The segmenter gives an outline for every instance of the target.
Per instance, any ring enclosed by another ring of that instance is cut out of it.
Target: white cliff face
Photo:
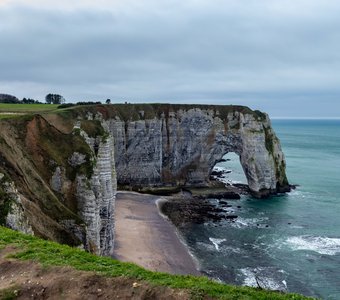
[[[243,124],[240,129],[239,134],[242,140],[242,149],[240,153],[241,162],[247,178],[250,189],[254,192],[255,195],[261,196],[271,192],[279,192],[283,189],[287,188],[288,182],[285,173],[285,160],[281,148],[280,143],[273,130],[269,119],[267,115],[265,120],[260,123],[250,115],[242,116],[241,124]]]
[[[76,179],[77,183],[77,199],[79,215],[86,224],[86,233],[87,239],[85,247],[94,252],[101,255],[108,255],[112,254],[114,245],[114,206],[116,191],[116,181],[114,157],[114,150],[112,137],[108,136],[105,140],[102,138],[92,139],[88,137],[86,139],[91,148],[97,153],[94,159],[93,173],[90,179],[83,175],[78,175]]]
[[[119,182],[128,185],[132,182],[138,185],[156,185],[161,183],[162,172],[163,146],[163,136],[162,131],[163,125],[163,121],[155,118],[150,120],[142,120],[128,123],[118,120],[111,120],[108,125],[111,133],[114,137],[114,149],[116,162],[117,166],[116,171]]]
[[[14,183],[10,181],[8,181],[4,178],[4,174],[0,173],[0,183],[2,192],[4,193],[2,201],[6,201],[7,210],[7,214],[4,218],[5,222],[3,225],[14,230],[20,231],[27,234],[33,235],[33,231],[31,226],[25,213],[25,208],[23,207],[21,199],[22,195],[19,195]]]
[[[289,188],[285,173],[285,163],[280,144],[271,127],[270,121],[267,115],[263,114],[259,116],[254,113],[244,113],[233,111],[222,117],[218,110],[197,108],[188,110],[182,109],[162,115],[158,118],[130,121],[125,122],[116,118],[109,121],[109,129],[115,140],[115,154],[118,183],[122,185],[176,185],[206,185],[213,167],[222,156],[229,152],[234,152],[239,155],[250,188],[254,195],[259,197],[286,190]]]
[[[11,205],[10,210],[6,218],[6,227],[22,232],[26,234],[34,235],[33,229],[32,228],[25,214],[25,211],[22,205],[20,196],[16,195]]]

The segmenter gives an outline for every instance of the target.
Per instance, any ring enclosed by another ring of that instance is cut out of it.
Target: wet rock
[[[212,171],[211,174],[212,176],[221,177],[223,176],[224,172],[222,171]]]
[[[217,161],[216,163],[226,162],[231,159],[225,159],[223,158],[218,160]]]
[[[214,205],[208,201],[204,199],[191,198],[191,199],[172,198],[168,201],[162,204],[161,209],[162,213],[168,216],[171,221],[177,226],[181,227],[190,224],[190,223],[201,224],[209,221],[214,222],[218,222],[223,220],[227,220],[231,221],[238,217],[234,215],[229,215],[225,210],[218,207]]]
[[[228,215],[224,217],[227,219],[235,219],[239,217],[236,215]]]
[[[239,194],[235,192],[229,191],[225,191],[227,192],[208,193],[203,195],[198,195],[197,197],[204,199],[219,199],[217,200],[224,199],[229,199],[238,200],[241,198]]]

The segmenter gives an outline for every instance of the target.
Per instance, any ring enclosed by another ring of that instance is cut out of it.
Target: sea
[[[181,233],[191,252],[199,262],[201,271],[210,277],[219,281],[238,285],[251,286],[296,293],[323,299],[340,299],[340,120],[285,120],[272,120],[273,127],[280,140],[286,158],[289,183],[298,185],[296,189],[289,193],[260,200],[247,196],[242,196],[240,200],[227,200],[231,207],[226,208],[228,213],[239,216],[235,222],[223,221],[216,223],[193,224],[181,229]],[[229,152],[225,157],[226,161],[215,165],[216,169],[229,171],[223,179],[227,183],[235,182],[247,183],[237,155]],[[209,199],[212,204],[219,206],[218,199]]]

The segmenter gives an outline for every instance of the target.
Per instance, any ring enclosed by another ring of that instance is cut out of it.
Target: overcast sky
[[[73,0],[52,1],[48,0],[0,0],[0,92],[43,100],[49,92],[62,94],[68,102],[110,99],[114,102],[163,102],[186,103],[241,104],[268,112],[273,117],[340,117],[340,1],[334,0],[123,0]]]

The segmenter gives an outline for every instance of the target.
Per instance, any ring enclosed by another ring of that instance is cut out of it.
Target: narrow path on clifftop
[[[159,197],[148,195],[129,192],[118,192],[116,197],[115,218],[115,248],[114,257],[122,261],[132,262],[151,270],[176,274],[187,274],[200,275],[193,260],[184,244],[180,240],[176,233],[175,227],[160,215],[156,202]]]

